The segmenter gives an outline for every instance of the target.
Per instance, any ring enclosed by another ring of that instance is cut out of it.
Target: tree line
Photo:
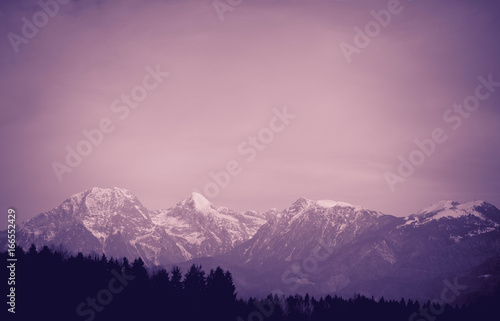
[[[15,319],[22,320],[32,319],[93,321],[98,320],[154,320],[175,321],[206,320],[229,321],[300,321],[345,320],[449,321],[474,320],[496,320],[500,314],[500,290],[494,295],[467,306],[441,306],[428,302],[421,303],[411,300],[390,300],[369,298],[359,295],[348,298],[329,296],[319,298],[297,295],[292,296],[270,295],[265,298],[238,298],[231,273],[219,267],[206,273],[201,266],[193,265],[185,272],[176,266],[169,270],[163,269],[148,271],[140,257],[131,262],[126,258],[117,259],[98,256],[71,255],[45,246],[39,251],[33,246],[27,251],[16,247],[17,264],[15,289],[16,295],[16,308]],[[7,252],[0,254],[3,262],[7,261]],[[3,269],[6,281],[9,273],[8,269]]]

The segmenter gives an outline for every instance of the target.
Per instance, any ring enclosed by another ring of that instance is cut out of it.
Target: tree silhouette
[[[142,259],[135,259],[131,265],[126,257],[119,260],[102,256],[69,255],[65,252],[44,247],[39,251],[32,245],[26,253],[20,248],[16,249],[17,264],[16,275],[16,317],[20,320],[44,319],[57,320],[180,320],[184,321],[203,320],[233,321],[238,320],[296,321],[353,320],[381,319],[391,321],[411,319],[415,321],[427,319],[425,314],[442,308],[430,302],[421,303],[410,299],[391,300],[383,298],[377,299],[357,295],[347,299],[329,295],[317,299],[308,295],[270,296],[262,298],[237,299],[231,273],[218,267],[206,276],[201,267],[193,264],[183,277],[180,268],[174,266],[169,273],[164,268],[149,274]],[[496,320],[500,314],[500,288],[492,286],[492,294],[488,296],[474,295],[476,300],[465,306],[444,306],[438,318],[433,315],[437,321]],[[128,275],[129,280],[121,284],[115,280],[118,276]],[[1,251],[0,258],[6,262],[9,253]],[[6,281],[9,276],[9,269],[2,269]],[[8,313],[5,308],[2,313]],[[112,294],[110,289],[117,293]]]
[[[208,308],[210,314],[215,316],[219,320],[234,320],[236,312],[235,309],[236,295],[231,273],[228,270],[225,274],[222,268],[218,267],[215,270],[211,270],[207,278],[206,283],[207,283],[206,288]]]

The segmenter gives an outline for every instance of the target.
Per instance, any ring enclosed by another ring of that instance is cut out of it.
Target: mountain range
[[[328,200],[313,201],[302,197],[282,211],[274,209],[261,213],[253,211],[237,212],[225,207],[216,207],[200,194],[193,193],[170,209],[149,211],[130,191],[119,188],[93,188],[71,196],[60,205],[17,226],[17,244],[26,249],[33,243],[39,248],[45,245],[62,247],[72,253],[105,254],[109,257],[141,257],[151,268],[176,264],[184,267],[196,263],[211,268],[219,265],[233,273],[238,291],[244,295],[264,295],[270,292],[351,295],[355,293],[379,297],[429,299],[437,298],[449,282],[465,282],[466,294],[461,299],[482,292],[492,284],[500,284],[500,210],[493,205],[483,201],[460,203],[452,201],[442,201],[406,217],[397,217],[346,203]],[[6,231],[1,231],[0,239],[7,239]]]
[[[114,187],[110,189],[94,188],[71,196],[56,208],[35,217],[20,225],[17,232],[17,244],[25,249],[34,243],[38,248],[47,245],[58,246],[62,244],[70,252],[81,252],[87,254],[105,254],[110,257],[141,257],[149,266],[185,261],[193,258],[221,254],[251,238],[260,226],[266,222],[264,215],[250,211],[243,213],[238,213],[223,207],[217,208],[207,201],[202,195],[194,193],[174,207],[164,210],[148,211],[130,191]]]

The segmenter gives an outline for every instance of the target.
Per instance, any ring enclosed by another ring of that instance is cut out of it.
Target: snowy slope
[[[417,226],[431,223],[432,222],[438,222],[444,220],[457,219],[480,222],[494,227],[498,227],[500,222],[500,217],[497,215],[487,215],[492,210],[494,210],[494,206],[484,201],[475,201],[467,202],[462,204],[455,201],[445,200],[447,201],[442,201],[422,209],[415,214],[407,217],[405,225],[413,225]]]
[[[363,234],[386,224],[395,218],[378,212],[369,210],[346,203],[328,200],[315,201],[304,198],[300,198],[289,207],[264,224],[250,241],[246,243],[243,248],[238,248],[242,260],[247,263],[261,265],[267,259],[291,261],[311,254],[315,247],[321,242],[326,242],[333,247],[348,243]]]
[[[238,290],[249,295],[264,295],[277,289],[291,295],[298,293],[314,295],[336,294],[349,297],[356,293],[396,299],[407,297],[429,300],[434,297],[434,289],[439,294],[442,289],[441,281],[450,276],[467,275],[480,265],[500,257],[500,210],[487,202],[470,202],[462,204],[448,201],[439,202],[407,217],[396,217],[342,202],[327,200],[317,201],[301,198],[284,210],[275,214],[258,231],[253,238],[232,250],[215,259],[217,263],[222,262],[238,273]]]
[[[178,238],[178,243],[191,254],[191,257],[207,256],[211,256],[223,253],[248,240],[254,235],[259,227],[265,223],[265,219],[261,216],[254,212],[238,213],[224,207],[217,208],[199,193],[192,193],[188,198],[182,201],[172,208],[164,210],[152,211],[151,216],[155,224],[164,228],[167,233]]]
[[[39,247],[44,245],[63,246],[72,252],[94,253],[117,257],[142,257],[149,264],[165,264],[184,261],[195,257],[216,255],[229,250],[252,237],[260,226],[265,223],[264,216],[254,212],[238,213],[226,208],[218,209],[201,195],[194,193],[174,207],[167,210],[148,211],[129,190],[118,188],[94,188],[71,196],[59,206],[45,213],[39,215],[21,225],[18,234],[18,245],[28,248],[32,243]]]

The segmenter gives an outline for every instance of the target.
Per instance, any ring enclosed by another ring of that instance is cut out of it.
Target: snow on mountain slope
[[[441,201],[419,211],[415,214],[409,216],[405,218],[405,223],[398,226],[397,229],[405,229],[407,233],[423,233],[418,231],[420,229],[426,234],[431,234],[436,233],[436,237],[442,237],[449,241],[456,243],[460,243],[475,237],[481,235],[500,230],[500,211],[494,206],[484,201],[477,201],[467,202],[462,204],[455,201]]]
[[[18,234],[18,244],[27,249],[32,243],[39,247],[46,245],[62,246],[72,252],[94,253],[98,254],[103,253],[109,256],[120,257],[142,257],[146,261],[156,265],[161,262],[176,261],[184,259],[181,249],[177,246],[173,237],[168,235],[151,221],[148,211],[133,194],[126,190],[118,188],[93,188],[71,196],[57,207],[21,224]]]
[[[327,200],[315,201],[304,198],[300,198],[288,208],[278,214],[261,227],[250,241],[244,244],[244,248],[238,248],[243,261],[262,264],[266,258],[289,261],[309,255],[320,242],[326,242],[333,247],[345,244],[365,233],[385,225],[394,217],[345,203]]]
[[[244,270],[261,271],[249,276],[242,276],[240,283],[248,292],[265,293],[277,288],[289,293],[338,293],[349,297],[354,293],[366,293],[397,298],[402,296],[419,297],[432,286],[431,279],[441,280],[450,275],[462,275],[479,264],[500,255],[500,226],[496,223],[500,218],[500,211],[494,206],[485,202],[472,202],[461,204],[450,202],[440,202],[406,218],[393,216],[336,201],[317,201],[301,198],[286,209],[276,215],[260,228],[253,238],[231,251],[221,256],[220,261],[229,262]]]
[[[202,195],[198,193],[194,192],[188,197],[188,198],[179,203],[180,206],[186,207],[190,209],[194,209],[200,212],[205,213],[212,213],[217,211],[215,207]]]
[[[129,190],[118,188],[94,188],[72,195],[59,206],[20,225],[18,236],[18,244],[27,249],[32,243],[39,247],[46,245],[62,245],[72,252],[95,253],[104,253],[109,256],[120,257],[141,257],[150,264],[179,262],[202,256],[210,256],[223,253],[252,237],[260,226],[265,223],[264,215],[254,212],[238,213],[226,208],[217,208],[200,194],[194,193],[174,207],[166,210],[148,211]]]
[[[192,193],[188,198],[182,201],[172,208],[164,210],[152,211],[151,216],[155,224],[164,228],[167,233],[178,238],[178,243],[182,245],[193,257],[206,256],[211,256],[223,253],[251,238],[256,232],[259,227],[265,223],[265,219],[254,212],[238,213],[224,207],[217,208],[199,193]]]
[[[353,205],[348,203],[335,201],[329,200],[320,200],[315,202],[315,205],[322,207],[328,208],[337,207],[349,207],[354,208],[357,210],[362,210],[362,207],[356,206]]]
[[[416,225],[420,225],[427,224],[434,221],[439,221],[443,219],[470,219],[487,223],[492,224],[492,226],[500,226],[499,223],[500,218],[497,214],[492,216],[485,213],[494,209],[494,206],[484,201],[475,201],[467,202],[462,204],[455,201],[445,200],[447,201],[442,201],[427,207],[408,217],[405,225],[415,224]]]

